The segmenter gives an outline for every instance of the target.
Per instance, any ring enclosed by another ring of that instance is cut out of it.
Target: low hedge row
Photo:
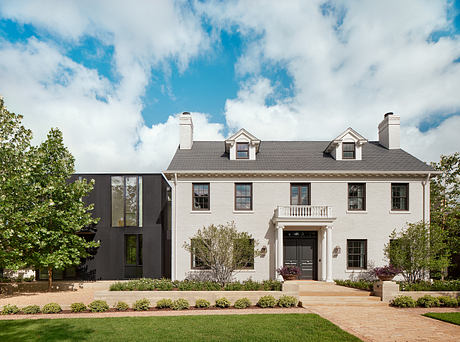
[[[22,313],[27,314],[47,313],[48,314],[61,312],[62,308],[56,303],[45,304],[42,309],[36,305],[32,305],[25,307],[20,310],[17,306],[8,304],[3,307],[1,314],[5,315]],[[262,308],[275,307],[275,306],[284,307],[295,307],[298,303],[297,298],[290,296],[282,296],[277,300],[272,296],[268,295],[260,298],[256,305]],[[109,310],[109,306],[106,301],[100,300],[95,300],[87,306],[83,303],[71,303],[71,312],[83,312],[88,310],[92,312],[105,312]],[[190,308],[190,304],[186,299],[180,298],[174,301],[166,298],[158,300],[155,308],[162,309],[169,308],[175,310],[184,310]],[[148,311],[151,307],[151,303],[148,299],[144,298],[136,301],[131,308],[136,311]],[[247,298],[241,298],[234,302],[234,307],[238,309],[243,309],[252,305],[251,301]],[[216,300],[214,306],[221,308],[229,308],[232,304],[227,298],[223,297]],[[207,308],[211,307],[211,303],[204,299],[197,299],[195,303],[195,308]],[[120,301],[114,305],[114,309],[121,311],[125,311],[129,309],[128,304]]]
[[[403,282],[399,282],[400,291],[460,291],[460,280],[434,280],[433,282],[425,281],[413,283]]]
[[[362,290],[373,291],[373,286],[375,282],[373,281],[357,280],[359,281],[347,280],[334,280],[334,281],[337,285],[354,288],[360,289]]]
[[[392,306],[405,308],[424,307],[428,308],[431,307],[458,307],[460,304],[460,297],[457,299],[452,297],[446,296],[441,296],[435,297],[430,295],[426,295],[415,300],[411,296],[399,296],[393,299],[390,303]]]
[[[270,291],[281,291],[282,287],[282,282],[275,280],[267,280],[260,282],[254,281],[250,279],[242,282],[232,282],[223,286],[219,283],[210,281],[194,281],[190,280],[178,281],[173,281],[169,279],[157,279],[143,278],[141,279],[133,280],[126,282],[115,282],[110,287],[110,291],[171,291],[175,290],[182,291],[257,291],[261,290]]]

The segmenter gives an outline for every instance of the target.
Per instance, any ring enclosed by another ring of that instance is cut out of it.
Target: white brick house
[[[242,270],[236,274],[236,278],[262,280],[277,277],[276,269],[283,265],[298,265],[302,271],[302,279],[330,280],[348,278],[351,273],[365,271],[369,265],[385,265],[383,250],[392,230],[404,227],[407,222],[429,221],[429,180],[434,171],[431,167],[400,149],[400,136],[399,117],[388,112],[379,126],[379,141],[371,143],[350,127],[332,141],[262,141],[243,129],[224,141],[193,141],[193,125],[190,113],[183,113],[180,118],[180,145],[165,174],[172,187],[172,279],[183,279],[196,268],[196,261],[183,247],[200,227],[234,221],[239,230],[249,232],[267,252],[264,256],[255,258],[253,268]]]

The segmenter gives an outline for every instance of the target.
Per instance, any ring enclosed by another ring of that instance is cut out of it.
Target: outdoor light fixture
[[[333,252],[333,256],[336,257],[340,254],[341,254],[341,247],[337,245],[337,246],[334,247]]]
[[[265,256],[267,252],[267,246],[264,245],[261,249],[260,252],[261,252],[261,256]]]

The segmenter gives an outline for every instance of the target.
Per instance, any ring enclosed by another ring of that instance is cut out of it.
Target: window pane
[[[143,242],[142,235],[138,235],[138,265],[142,265],[143,264],[142,253],[142,244]]]
[[[294,205],[298,205],[299,195],[298,190],[300,189],[296,186],[292,186],[291,189],[291,204]]]
[[[347,257],[348,261],[347,263],[348,267],[353,268],[361,268],[365,269],[367,266],[367,261],[366,240],[347,240]]]
[[[126,226],[137,226],[137,215],[138,211],[137,198],[138,200],[137,192],[138,186],[137,188],[138,176],[132,177],[126,177],[126,200],[125,198],[126,206]]]
[[[111,177],[112,199],[112,227],[120,227],[124,226],[124,181],[122,176],[117,176],[115,177]]]
[[[250,196],[251,194],[251,186],[248,184],[237,184],[236,187],[236,196]]]
[[[197,210],[208,209],[209,209],[209,184],[193,184],[193,209]]]
[[[237,158],[249,158],[249,144],[247,143],[237,143],[236,148],[237,153],[236,151]]]
[[[138,200],[139,212],[139,216],[138,218],[139,222],[138,226],[141,227],[142,227],[143,223],[143,182],[142,176],[139,176],[138,178],[138,182],[139,186],[138,190],[139,202]]]
[[[137,236],[135,235],[125,235],[125,242],[126,260],[126,264],[131,265],[136,265],[137,263]]]
[[[251,202],[250,198],[245,197],[241,197],[236,199],[236,205],[237,209],[243,209],[247,210],[251,209]]]
[[[300,200],[300,204],[303,205],[307,205],[309,204],[308,197],[308,186],[304,185],[305,186],[301,186]]]

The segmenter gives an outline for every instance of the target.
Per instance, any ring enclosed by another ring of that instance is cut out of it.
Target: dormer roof
[[[229,153],[230,147],[234,145],[234,143],[242,137],[245,137],[251,144],[252,145],[256,147],[256,152],[259,152],[260,140],[250,133],[243,128],[240,129],[240,130],[225,140],[225,149],[227,153]]]
[[[369,141],[360,134],[350,127],[343,132],[338,136],[330,142],[324,151],[326,153],[330,153],[337,145],[343,141],[344,137],[349,136],[353,137],[355,141],[359,145],[363,145],[361,144],[365,143]]]

